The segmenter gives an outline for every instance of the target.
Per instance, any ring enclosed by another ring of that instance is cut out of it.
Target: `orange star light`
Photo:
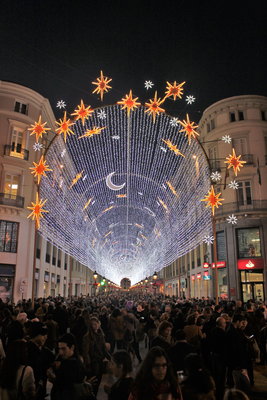
[[[101,101],[103,101],[103,98],[104,92],[108,92],[108,88],[109,89],[113,88],[107,84],[113,80],[108,78],[109,77],[104,77],[102,71],[100,71],[100,76],[101,77],[97,78],[97,82],[92,82],[93,85],[96,85],[96,87],[92,93],[96,93],[99,94],[100,92]]]
[[[42,155],[38,164],[34,162],[33,161],[34,167],[30,167],[30,169],[33,171],[30,173],[34,174],[34,177],[38,176],[37,177],[37,181],[38,185],[39,185],[41,177],[44,176],[46,176],[46,173],[44,172],[51,171],[52,171],[52,168],[51,170],[47,164],[46,166],[46,161],[44,160],[44,156]]]
[[[82,123],[83,126],[86,120],[89,118],[94,111],[89,104],[88,108],[87,106],[86,108],[84,104],[82,99],[81,102],[81,104],[77,106],[78,108],[74,110],[75,112],[70,115],[76,116],[75,120],[76,119],[77,120],[81,119]]]
[[[81,180],[82,175],[84,171],[79,172],[81,173],[76,174],[75,178],[73,179],[71,184],[69,188],[70,189],[77,183],[80,178]]]
[[[212,184],[210,191],[208,192],[208,196],[207,194],[204,199],[201,199],[201,201],[206,201],[208,202],[206,206],[207,207],[209,207],[209,205],[212,209],[212,215],[214,215],[215,207],[218,208],[219,205],[222,205],[221,201],[225,200],[222,198],[220,198],[221,193],[215,194],[213,185]]]
[[[163,100],[159,99],[161,98],[157,99],[157,90],[155,93],[154,99],[149,99],[150,103],[145,103],[145,105],[147,108],[148,109],[144,111],[147,112],[151,115],[153,116],[153,122],[155,122],[156,115],[158,115],[162,112],[165,112],[165,110],[159,106],[163,103],[164,99]]]
[[[178,196],[178,194],[175,189],[173,185],[168,181],[166,183],[172,192],[177,198]]]
[[[94,135],[100,134],[102,130],[103,130],[107,127],[93,127],[93,129],[89,130],[89,129],[85,132],[86,133],[78,138],[79,139],[86,137],[92,137]]]
[[[43,207],[47,200],[44,200],[43,202],[42,198],[39,202],[39,196],[37,191],[36,196],[36,202],[31,202],[32,206],[33,207],[26,207],[32,211],[28,216],[27,218],[31,218],[36,221],[36,226],[38,230],[40,227],[40,219],[43,218],[42,212],[43,213],[48,213],[49,211],[43,209]]]
[[[118,198],[126,198],[127,196],[127,194],[119,194],[115,196]]]
[[[139,97],[137,97],[133,99],[132,94],[132,90],[130,90],[129,94],[126,94],[124,98],[120,101],[116,103],[123,106],[122,109],[127,109],[127,114],[129,118],[130,112],[131,111],[133,111],[135,107],[136,108],[142,104],[138,102],[137,103],[138,98]]]
[[[167,81],[167,85],[165,95],[166,93],[166,95],[164,99],[165,102],[165,99],[171,96],[173,96],[173,99],[176,100],[176,97],[182,98],[184,88],[182,87],[185,83],[185,81],[180,84],[178,84],[177,86],[176,81],[172,84]]]
[[[176,155],[180,155],[185,158],[185,155],[181,153],[179,149],[178,149],[176,145],[172,144],[172,143],[169,139],[167,140],[162,139],[163,142],[166,143],[166,144],[170,150],[174,152]]]
[[[230,153],[229,157],[226,157],[226,159],[225,163],[229,164],[228,167],[228,169],[232,167],[234,171],[235,175],[236,176],[237,176],[237,172],[241,170],[239,169],[244,166],[242,165],[246,163],[246,161],[241,161],[240,159],[241,155],[237,156],[236,155],[234,147],[232,150],[232,156]]]
[[[66,144],[67,135],[73,134],[74,136],[74,132],[69,128],[75,123],[71,123],[69,118],[67,121],[66,112],[65,110],[64,114],[64,118],[59,120],[59,122],[56,121],[56,124],[59,125],[59,128],[56,129],[56,132],[58,135],[63,133],[64,137],[64,140]]]
[[[167,206],[163,200],[161,200],[158,196],[158,200],[159,202],[163,207],[166,211],[167,212],[169,212],[169,210]]]
[[[94,197],[90,198],[89,199],[85,204],[83,208],[83,211],[87,209],[87,208],[90,204],[93,198]]]
[[[185,133],[187,136],[189,144],[191,143],[191,137],[196,138],[196,134],[198,136],[200,135],[194,130],[199,126],[194,124],[196,123],[190,121],[188,114],[186,114],[186,120],[180,121],[181,120],[177,121],[185,128],[179,131],[180,132],[185,132]]]
[[[32,135],[36,134],[36,141],[38,142],[40,137],[42,138],[43,133],[47,133],[45,132],[52,129],[48,128],[47,128],[44,126],[48,123],[46,122],[42,123],[41,119],[41,115],[37,123],[36,121],[34,125],[30,125],[33,127],[28,129],[29,131],[33,131],[29,134]]]

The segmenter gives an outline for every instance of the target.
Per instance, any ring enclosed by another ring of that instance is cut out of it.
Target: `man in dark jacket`
[[[226,379],[226,351],[227,347],[226,338],[226,320],[222,317],[218,317],[216,320],[216,327],[211,331],[209,345],[210,343],[212,374],[215,382],[216,388],[216,399],[222,399],[224,394]]]

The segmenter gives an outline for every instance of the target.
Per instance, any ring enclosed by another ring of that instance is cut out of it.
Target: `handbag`
[[[74,383],[73,386],[73,400],[96,400],[96,398],[93,392],[93,390],[92,386],[89,382],[85,381],[81,383]]]

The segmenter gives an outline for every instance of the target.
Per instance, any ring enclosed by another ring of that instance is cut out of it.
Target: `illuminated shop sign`
[[[237,260],[237,263],[238,269],[243,269],[241,270],[247,269],[245,270],[258,269],[263,269],[264,267],[264,263],[263,258],[259,258],[255,259],[251,258],[253,259],[241,259]]]
[[[219,261],[216,263],[218,269],[219,268],[225,268],[226,266],[226,262],[224,261]],[[214,270],[215,267],[215,263],[212,263],[212,267]]]

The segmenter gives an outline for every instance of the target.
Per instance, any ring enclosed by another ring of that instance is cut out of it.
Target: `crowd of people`
[[[221,301],[217,305],[210,299],[181,299],[166,297],[162,295],[136,294],[126,292],[92,297],[36,299],[33,306],[31,301],[22,300],[17,304],[0,302],[0,399],[5,400],[44,400],[47,396],[48,381],[52,387],[50,395],[51,400],[67,399],[80,400],[92,400],[97,398],[103,374],[108,374],[113,377],[113,385],[103,385],[108,400],[152,400],[249,399],[253,390],[255,364],[267,365],[266,349],[267,341],[267,309],[263,303],[256,304],[251,301],[244,304],[240,301]],[[133,361],[138,367],[133,375]],[[140,342],[146,350],[140,353]]]

